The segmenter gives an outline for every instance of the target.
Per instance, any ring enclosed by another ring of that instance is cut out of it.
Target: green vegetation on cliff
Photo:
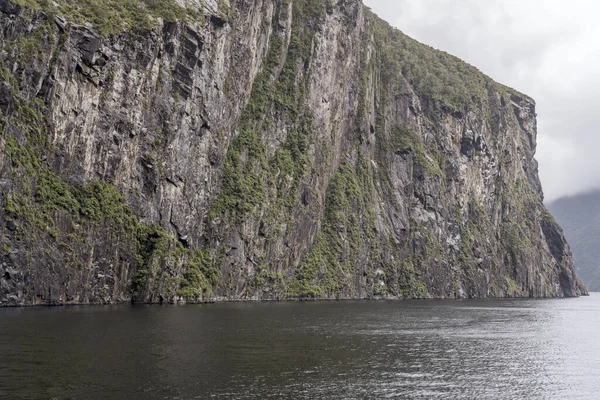
[[[306,77],[302,81],[298,81],[298,75],[305,75],[309,72],[300,70],[300,65],[306,64],[310,57],[312,41],[318,26],[323,20],[326,1],[312,1],[307,3],[294,1],[292,10],[293,18],[292,30],[289,45],[285,43],[281,33],[276,31],[271,35],[268,52],[262,70],[255,80],[249,101],[241,117],[240,133],[234,140],[228,152],[221,192],[208,217],[214,219],[225,213],[232,215],[238,223],[251,212],[268,200],[272,201],[279,209],[275,212],[290,216],[300,179],[306,171],[308,161],[306,155],[309,137],[313,128],[311,114],[304,104]],[[277,150],[273,156],[269,157],[265,139],[272,127],[272,118],[284,116],[291,120],[290,131],[283,146]],[[279,4],[273,18],[282,18],[287,11],[287,7]],[[286,51],[285,63],[280,66],[281,54]],[[268,199],[269,189],[275,192],[275,198]]]
[[[470,110],[481,109],[483,103],[487,103],[489,87],[502,94],[515,93],[521,97],[529,98],[515,90],[497,83],[473,66],[454,56],[421,43],[409,37],[397,29],[392,27],[365,7],[369,22],[372,26],[375,33],[375,37],[384,60],[381,70],[384,83],[396,78],[398,71],[403,75],[415,90],[427,112],[434,115],[439,115],[443,111],[464,113]]]
[[[15,3],[48,13],[61,16],[72,22],[80,24],[90,23],[101,34],[107,36],[118,34],[127,29],[146,31],[155,26],[155,19],[160,18],[166,21],[197,19],[201,18],[201,11],[193,8],[183,8],[173,0],[36,0],[15,0]]]
[[[360,254],[366,244],[371,243],[375,246],[374,225],[374,211],[370,203],[374,188],[368,163],[364,160],[360,160],[356,170],[348,164],[342,164],[330,184],[325,201],[326,206],[323,225],[310,251],[298,268],[294,279],[286,288],[288,295],[292,297],[340,297],[354,292],[354,284],[356,269],[361,261]]]

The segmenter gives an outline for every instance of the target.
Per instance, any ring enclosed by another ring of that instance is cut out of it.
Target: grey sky
[[[413,38],[462,58],[496,80],[531,96],[536,100],[538,117],[538,141],[537,158],[540,164],[540,173],[547,201],[563,196],[600,187],[600,122],[600,25],[598,21],[600,3],[593,0],[363,0],[377,14]]]

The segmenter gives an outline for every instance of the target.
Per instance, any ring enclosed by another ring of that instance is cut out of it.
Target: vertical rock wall
[[[69,14],[59,1],[53,6],[0,0],[0,223],[0,304],[148,302],[305,298],[575,296],[586,292],[573,271],[570,251],[560,228],[544,208],[534,155],[536,143],[535,103],[526,96],[500,85],[458,59],[415,42],[374,16],[358,0],[252,1],[167,3],[158,11],[148,6],[145,24],[124,14],[116,25],[84,24],[76,14]]]

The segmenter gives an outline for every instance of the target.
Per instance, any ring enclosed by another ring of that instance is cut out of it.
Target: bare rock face
[[[574,273],[571,254],[561,230],[542,204],[542,192],[534,157],[536,142],[535,103],[526,96],[500,85],[458,59],[415,42],[376,17],[357,0],[276,0],[186,1],[140,2],[139,10],[99,8],[97,18],[88,22],[61,1],[32,3],[26,7],[9,0],[0,1],[0,305],[137,302],[191,302],[221,300],[313,298],[556,297],[581,295],[587,292]]]

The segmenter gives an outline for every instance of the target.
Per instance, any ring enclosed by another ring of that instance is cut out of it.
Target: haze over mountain
[[[591,291],[600,291],[600,190],[563,198],[547,204],[549,209],[564,230],[574,256],[575,266],[578,274]]]

